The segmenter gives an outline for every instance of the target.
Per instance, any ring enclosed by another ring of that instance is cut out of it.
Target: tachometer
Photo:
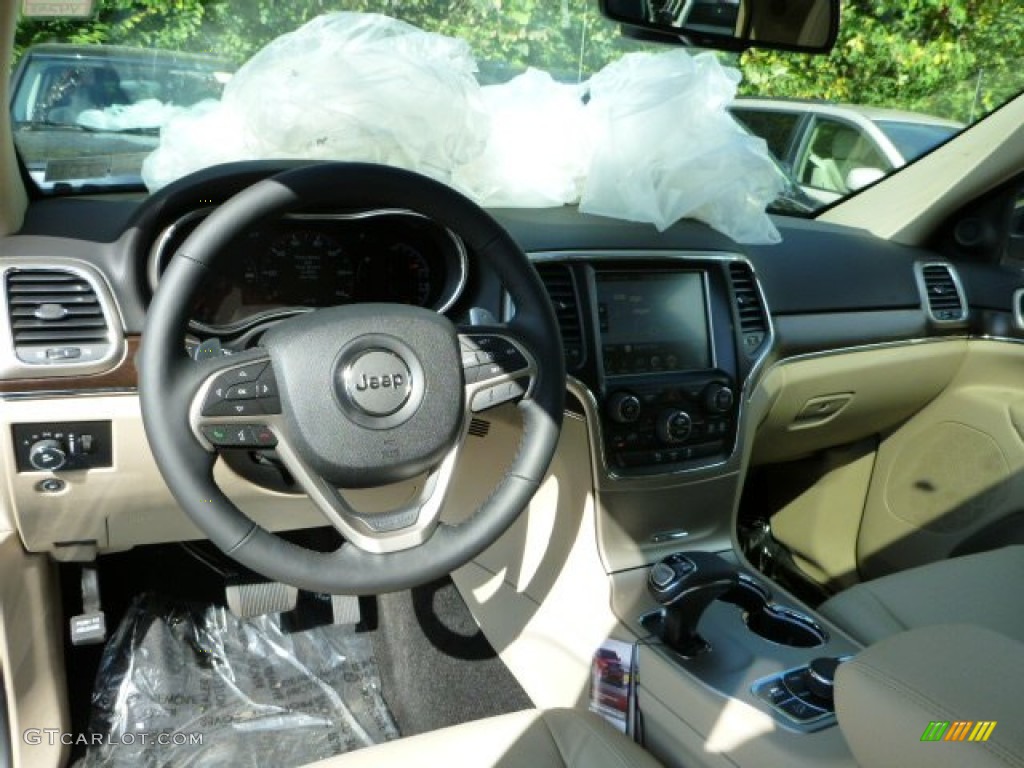
[[[401,303],[419,306],[428,306],[434,298],[431,271],[427,258],[413,246],[400,242],[392,245],[382,252],[369,253],[361,256],[358,263],[355,286],[359,300]]]

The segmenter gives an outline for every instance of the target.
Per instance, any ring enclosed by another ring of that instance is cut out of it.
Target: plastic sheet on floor
[[[105,649],[94,688],[88,750],[77,768],[105,766],[185,767],[214,766],[296,766],[398,737],[398,731],[381,695],[379,675],[369,637],[351,628],[331,625],[293,632],[283,631],[279,616],[240,620],[222,607],[186,605],[147,595],[136,599]]]

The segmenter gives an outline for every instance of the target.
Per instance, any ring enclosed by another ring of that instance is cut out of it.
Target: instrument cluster
[[[256,225],[233,239],[211,278],[193,301],[192,324],[206,331],[231,332],[246,328],[268,319],[307,310],[353,303],[375,302],[400,303],[445,311],[457,301],[468,277],[465,245],[454,234],[422,215],[406,211],[382,210],[351,213],[318,214],[294,214]],[[160,275],[176,251],[211,210],[193,211],[164,230],[152,249],[149,268],[150,285],[155,290]]]

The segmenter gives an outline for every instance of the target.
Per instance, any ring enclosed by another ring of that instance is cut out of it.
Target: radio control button
[[[732,389],[725,385],[720,383],[711,383],[704,390],[703,397],[704,407],[709,413],[716,414],[724,414],[729,412],[732,408],[735,401],[735,397]]]
[[[612,394],[609,398],[607,405],[608,416],[615,422],[625,424],[636,422],[641,414],[641,404],[637,396],[629,392],[621,391]]]
[[[659,418],[656,426],[658,437],[663,443],[672,444],[681,443],[688,439],[693,429],[693,422],[691,416],[686,411],[676,409],[663,412]]]

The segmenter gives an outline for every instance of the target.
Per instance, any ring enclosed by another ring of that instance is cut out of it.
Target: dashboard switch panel
[[[110,421],[85,422],[29,423],[12,425],[17,472],[55,472],[94,469],[112,466],[112,434]]]

